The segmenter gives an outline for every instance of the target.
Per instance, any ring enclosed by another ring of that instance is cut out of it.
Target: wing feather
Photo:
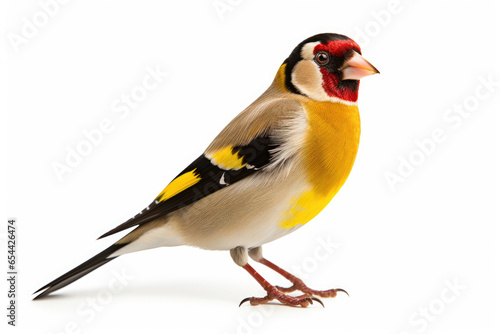
[[[280,98],[281,103],[266,103],[273,118],[272,122],[260,121],[261,129],[253,130],[256,135],[252,138],[242,137],[241,132],[248,128],[248,124],[241,123],[242,119],[255,125],[257,121],[252,121],[252,109],[247,109],[228,125],[214,141],[204,153],[186,168],[173,180],[167,186],[148,207],[132,218],[104,234],[98,239],[103,238],[134,226],[145,224],[197,201],[223,188],[231,185],[255,173],[262,173],[264,169],[272,163],[280,153],[280,147],[284,142],[283,138],[279,138],[275,133],[283,133],[281,128],[287,125],[282,121],[290,117],[290,112],[297,113],[297,103],[285,103]],[[262,118],[263,108],[254,113],[253,118]],[[244,143],[238,142],[241,138],[245,138]],[[283,117],[277,117],[276,114],[282,114]],[[284,110],[290,110],[286,114]],[[292,109],[284,108],[286,106]]]

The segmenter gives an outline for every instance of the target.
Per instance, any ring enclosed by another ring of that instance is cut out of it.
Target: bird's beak
[[[375,67],[366,60],[358,53],[354,51],[353,55],[350,59],[346,60],[344,64],[341,69],[342,75],[342,80],[358,80],[364,77],[374,74],[380,73]]]

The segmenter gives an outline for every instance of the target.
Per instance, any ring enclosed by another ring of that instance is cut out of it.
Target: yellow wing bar
[[[158,195],[157,200],[161,202],[166,200],[199,182],[201,179],[198,174],[194,173],[196,169],[193,170],[185,173],[179,176],[166,186],[164,190]]]
[[[238,152],[234,152],[232,147],[228,146],[214,153],[211,158],[211,162],[216,165],[222,169],[229,170],[237,170],[244,167],[248,164],[243,162],[243,157],[238,157]]]

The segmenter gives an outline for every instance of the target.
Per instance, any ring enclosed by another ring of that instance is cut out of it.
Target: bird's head
[[[358,96],[359,80],[366,76],[379,73],[377,69],[362,57],[360,48],[357,43],[345,36],[331,33],[326,33],[313,36],[301,42],[284,62],[277,77],[282,88],[292,93],[304,95],[312,99],[320,101],[339,101],[356,102]]]

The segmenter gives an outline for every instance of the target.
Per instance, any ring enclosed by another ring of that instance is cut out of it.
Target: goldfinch
[[[130,228],[135,228],[102,252],[36,291],[39,299],[69,284],[108,262],[127,253],[164,246],[190,245],[209,250],[228,250],[235,263],[245,269],[266,290],[266,296],[245,298],[240,305],[247,300],[252,306],[276,300],[285,305],[306,307],[319,297],[334,297],[341,288],[322,291],[310,289],[299,279],[263,257],[262,245],[282,237],[296,230],[315,217],[331,200],[346,181],[356,157],[360,135],[360,118],[357,105],[359,79],[380,72],[363,58],[358,44],[346,36],[326,32],[307,38],[296,47],[280,67],[270,87],[255,101],[231,121],[200,156],[167,185],[149,206],[134,217],[104,234],[102,238]],[[250,266],[247,256],[281,274],[293,284],[290,288],[284,288],[271,285]],[[298,290],[302,292],[298,297],[287,293]]]

